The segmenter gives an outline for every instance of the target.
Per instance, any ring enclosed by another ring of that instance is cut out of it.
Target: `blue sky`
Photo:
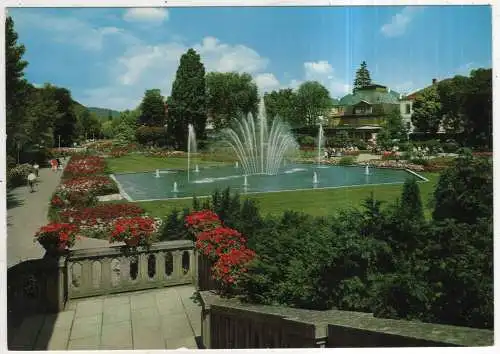
[[[333,97],[340,97],[350,90],[354,74],[361,61],[366,60],[374,82],[389,86],[393,90],[408,93],[428,85],[434,77],[439,79],[459,74],[468,74],[471,69],[479,67],[491,67],[492,49],[491,9],[487,6],[434,6],[422,7],[370,6],[366,7],[314,7],[192,8],[150,9],[73,8],[61,9],[23,8],[9,9],[21,42],[26,46],[25,58],[29,63],[26,73],[28,81],[37,84],[48,82],[70,89],[75,99],[88,106],[96,106],[121,110],[134,108],[139,104],[145,89],[160,88],[165,96],[169,94],[180,57],[188,48],[193,47],[199,52],[208,71],[237,71],[251,73],[262,92],[287,87],[295,88],[305,80],[317,80],[327,87]]]

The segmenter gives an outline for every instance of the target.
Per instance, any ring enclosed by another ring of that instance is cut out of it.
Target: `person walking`
[[[36,177],[39,177],[39,166],[37,162],[35,162],[33,166]]]
[[[28,180],[28,184],[30,188],[30,191],[31,193],[35,191],[35,186],[37,178],[38,177],[34,174],[36,173],[31,172],[28,176],[27,178]]]
[[[58,170],[62,170],[63,169],[62,164],[60,158],[58,158],[56,159],[57,163],[57,168]]]

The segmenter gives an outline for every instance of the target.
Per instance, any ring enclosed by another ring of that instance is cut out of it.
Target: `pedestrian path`
[[[15,188],[8,193],[9,204],[13,205],[7,208],[7,267],[9,268],[26,260],[42,258],[44,254],[44,249],[37,242],[33,242],[35,234],[41,226],[45,225],[48,221],[48,214],[50,199],[53,193],[60,182],[62,171],[51,171],[50,168],[41,168],[39,172],[39,177],[37,186],[35,192],[31,193],[28,185]],[[105,247],[109,245],[108,241],[102,240],[82,238],[82,240],[76,242],[75,249]]]
[[[68,303],[65,310],[57,314],[41,315],[26,318],[18,330],[9,346],[9,350],[93,350],[174,349],[182,348],[198,349],[196,338],[201,336],[201,306],[191,299],[196,289],[192,286],[179,286],[167,288],[82,299]]]

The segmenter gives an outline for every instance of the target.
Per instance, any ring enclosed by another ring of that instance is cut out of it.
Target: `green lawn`
[[[164,169],[168,168],[177,169],[187,169],[187,157],[150,157],[138,154],[129,154],[118,158],[106,158],[107,169],[112,173],[119,173],[138,172],[153,171],[157,169]],[[223,164],[225,162],[209,161],[199,158],[193,158],[191,162],[193,165],[197,164],[200,166],[215,166]]]
[[[376,199],[391,202],[400,197],[402,189],[402,185],[382,185],[378,186],[350,187],[345,188],[289,192],[267,193],[250,195],[247,197],[257,201],[263,214],[279,215],[286,210],[294,210],[318,216],[324,216],[333,214],[342,209],[361,206],[364,199],[373,191]],[[147,202],[143,202],[137,203],[142,207],[150,214],[159,217],[163,217],[169,214],[171,210],[175,208],[179,209],[192,206],[192,199],[183,199],[181,200],[171,200]],[[431,200],[433,191],[438,180],[439,174],[435,173],[422,173],[422,175],[429,179],[429,182],[424,182],[419,184],[423,203],[426,210],[426,216],[430,217],[432,209],[428,207],[429,200]]]

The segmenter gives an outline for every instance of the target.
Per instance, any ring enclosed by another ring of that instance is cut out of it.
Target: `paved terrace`
[[[196,338],[201,335],[201,307],[191,299],[195,290],[194,286],[177,286],[168,288],[73,300],[66,304],[65,310],[57,314],[39,315],[27,318],[13,335],[13,340],[9,346],[9,350],[77,350],[176,349],[181,348],[198,349]]]

